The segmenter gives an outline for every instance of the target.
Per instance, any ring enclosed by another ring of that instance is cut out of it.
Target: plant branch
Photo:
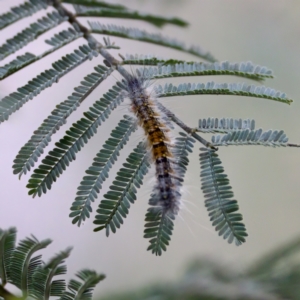
[[[300,145],[300,144],[296,144],[288,143],[287,146],[290,147],[298,147],[299,149]]]
[[[189,127],[183,122],[178,118],[177,119],[176,115],[169,110],[163,105],[160,102],[159,105],[168,118],[169,118],[186,132],[201,143],[206,147],[217,151],[218,149],[218,148],[214,146],[209,142],[196,133],[196,129]]]

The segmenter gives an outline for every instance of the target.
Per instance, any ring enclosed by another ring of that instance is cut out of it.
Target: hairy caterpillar
[[[167,118],[156,100],[153,92],[150,93],[146,90],[148,82],[137,69],[137,74],[128,76],[126,79],[125,83],[128,96],[131,101],[132,110],[136,116],[140,125],[144,130],[147,139],[147,143],[152,155],[152,159],[156,170],[156,183],[149,203],[161,210],[163,214],[175,215],[179,212],[180,198],[181,195],[179,191],[181,186],[181,181],[179,171],[176,166],[176,159],[172,151],[173,144],[169,135],[169,125],[165,120]]]

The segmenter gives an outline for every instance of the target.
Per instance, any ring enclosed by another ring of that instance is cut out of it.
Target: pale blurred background
[[[33,199],[28,196],[26,186],[29,176],[23,176],[21,182],[12,173],[12,162],[19,150],[54,107],[72,93],[74,85],[79,85],[82,77],[92,72],[92,67],[102,62],[99,57],[82,65],[28,103],[0,127],[1,154],[0,227],[5,229],[11,226],[17,226],[19,240],[32,233],[39,239],[51,238],[55,241],[44,252],[44,260],[71,245],[75,247],[68,261],[68,278],[81,268],[92,268],[107,275],[107,279],[97,287],[97,294],[101,296],[107,293],[138,288],[142,285],[163,280],[168,281],[178,278],[189,260],[199,256],[210,257],[241,272],[262,254],[300,234],[300,150],[295,148],[234,147],[220,148],[219,154],[240,206],[249,235],[246,243],[239,247],[227,244],[214,230],[208,218],[200,188],[198,153],[199,143],[190,157],[190,164],[185,183],[183,208],[175,223],[175,229],[168,251],[158,258],[146,251],[149,241],[143,238],[144,217],[147,209],[152,171],[145,179],[145,186],[138,192],[138,199],[132,207],[121,229],[107,239],[104,232],[94,233],[93,217],[80,228],[72,225],[68,214],[78,186],[85,171],[107,137],[112,127],[116,125],[121,115],[129,113],[127,105],[121,106],[99,130],[97,134],[79,154],[77,158],[47,194]],[[196,44],[211,52],[219,61],[228,60],[232,62],[249,61],[274,69],[276,79],[266,81],[265,85],[287,93],[295,102],[290,106],[280,103],[256,98],[225,96],[193,96],[161,100],[191,127],[197,126],[198,118],[217,117],[255,118],[257,126],[266,129],[283,129],[287,134],[291,143],[300,143],[299,113],[300,75],[300,6],[299,1],[259,0],[244,1],[236,0],[226,1],[178,0],[174,1],[160,0],[126,0],[126,6],[149,13],[180,17],[191,24],[185,29],[169,26],[163,27],[162,34],[185,41],[188,45]],[[50,68],[51,63],[85,42],[80,39],[47,57],[41,62],[33,64],[14,75],[0,82],[0,93],[2,97],[12,92],[45,69]],[[193,56],[157,46],[111,37],[122,48],[112,53],[151,54],[189,60],[198,60]],[[81,117],[83,112],[111,86],[115,79],[111,77],[98,88],[68,120],[66,124],[54,138],[54,142],[62,137],[68,126]],[[39,44],[32,43],[0,63],[3,65],[17,55],[27,51],[38,54],[49,47],[42,41],[70,25],[65,23],[41,36]],[[0,32],[1,43],[34,21],[36,17],[31,16]],[[155,33],[160,30],[143,22],[103,18],[103,22],[142,28]],[[181,82],[194,82],[214,80],[221,82],[246,81],[237,77],[219,76],[220,77],[182,78]],[[19,4],[20,0],[0,0],[0,14],[7,11],[9,7]],[[127,152],[143,137],[139,131],[123,151]],[[113,170],[105,185],[103,195],[113,178],[112,173],[118,170],[119,164]],[[39,11],[38,16],[44,15],[46,11]],[[114,73],[115,78],[121,79],[119,75]],[[126,157],[121,156],[120,164]],[[98,204],[94,203],[94,212]],[[97,36],[101,42],[103,37]]]

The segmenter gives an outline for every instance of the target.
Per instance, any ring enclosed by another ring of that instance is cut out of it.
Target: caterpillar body
[[[169,134],[169,126],[164,120],[166,117],[154,98],[146,89],[147,82],[139,73],[138,76],[132,75],[129,76],[126,81],[126,90],[131,101],[132,109],[136,116],[141,127],[143,128],[147,138],[148,146],[152,154],[152,159],[156,169],[156,182],[149,204],[158,208],[163,214],[172,216],[177,214],[179,210],[180,198],[180,192],[181,180],[177,171],[176,161],[171,150],[173,146]]]

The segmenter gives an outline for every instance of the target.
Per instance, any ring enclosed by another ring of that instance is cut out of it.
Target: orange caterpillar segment
[[[153,146],[152,151],[154,159],[156,160],[160,158],[172,157],[170,156],[172,156],[169,150],[167,145],[163,142],[159,142],[161,143],[155,144]]]
[[[168,138],[160,128],[156,128],[155,130],[149,131],[148,129],[148,139],[152,145],[157,144],[164,141],[167,142],[169,142],[170,141],[169,136]]]

